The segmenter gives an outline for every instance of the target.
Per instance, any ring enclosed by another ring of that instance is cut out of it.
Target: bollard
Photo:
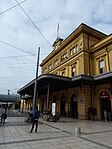
[[[81,128],[79,127],[75,127],[75,136],[79,136],[81,133]]]

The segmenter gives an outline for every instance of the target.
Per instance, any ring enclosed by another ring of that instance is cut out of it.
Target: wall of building
[[[104,45],[104,41],[100,39],[107,36],[100,35],[100,32],[94,31],[94,33],[90,32],[91,29],[89,29],[85,32],[81,32],[76,36],[71,35],[72,37],[66,45],[65,47],[61,48],[60,44],[59,50],[55,48],[54,56],[51,52],[52,57],[44,64],[42,66],[42,73],[48,73],[66,76],[68,77],[72,77],[72,68],[75,67],[76,69],[76,75],[80,75],[82,74],[94,76],[100,74],[100,69],[99,62],[104,59],[105,65],[105,72],[112,71],[112,44],[108,43],[108,40],[107,40]],[[99,96],[98,96],[101,90],[105,90],[105,85],[99,86],[98,86],[94,89],[92,86],[88,85],[84,85],[82,88],[80,87],[71,88],[69,89],[50,94],[50,105],[51,107],[53,95],[54,97],[55,95],[57,99],[56,102],[57,106],[56,108],[57,112],[60,112],[60,101],[63,95],[66,97],[65,106],[66,113],[69,117],[70,109],[71,98],[73,94],[77,94],[77,100],[78,118],[83,119],[87,119],[87,112],[88,108],[91,104],[91,106],[97,108],[97,114],[96,119],[100,119],[101,118],[100,109]],[[77,46],[77,51],[73,53],[72,49],[76,48]],[[56,50],[58,50],[59,51],[57,53]],[[46,107],[46,106],[47,105],[43,106]],[[97,46],[94,45],[96,44]]]
[[[108,46],[108,51],[109,59],[110,71],[112,71],[112,44]]]
[[[56,97],[56,112],[60,113],[60,106],[62,97],[64,96],[65,97],[64,101],[65,99],[65,108],[66,116],[70,116],[71,106],[70,108],[71,99],[74,94],[76,94],[77,98],[77,106],[78,118],[81,119],[87,119],[87,112],[89,104],[91,104],[91,90],[90,86],[86,86],[88,85],[84,86],[81,88],[82,87],[77,87],[65,90],[63,90],[56,92],[50,94],[49,105],[49,109],[53,108],[52,107],[52,104],[54,96]],[[41,96],[39,100],[39,101],[43,101],[41,100],[44,99],[45,99],[44,102],[44,107],[43,111],[46,111],[47,110],[46,106],[47,107],[46,103],[47,103],[46,101],[46,96]],[[41,102],[40,103],[40,109],[42,108],[41,105],[42,106]]]

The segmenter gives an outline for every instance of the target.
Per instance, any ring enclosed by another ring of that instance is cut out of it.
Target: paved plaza
[[[0,149],[112,149],[112,122],[108,122],[90,121],[78,120],[66,118],[62,118],[62,122],[49,122],[43,121],[40,117],[38,132],[29,133],[31,127],[31,123],[25,123],[24,120],[25,120],[24,116],[20,117],[8,117],[4,126],[0,125]],[[81,134],[78,135],[75,131],[75,127],[77,127],[81,128]]]

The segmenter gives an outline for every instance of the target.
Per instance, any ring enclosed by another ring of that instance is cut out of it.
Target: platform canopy
[[[83,84],[92,86],[99,85],[107,83],[111,83],[112,85],[112,72],[107,72],[109,73],[105,73],[98,75],[94,76],[86,75],[83,74],[75,76],[70,78],[70,77],[61,76],[53,74],[44,74],[40,75],[37,79],[37,88],[39,91],[39,95],[46,94],[47,92],[48,84],[50,87],[50,92],[54,92],[57,91],[71,88],[75,87],[80,86]],[[34,79],[23,87],[18,90],[17,93],[21,95],[21,96],[27,94],[31,96],[33,96],[34,91],[34,87],[35,79]]]
[[[50,87],[50,92],[53,92],[66,89],[71,88],[75,86],[79,86],[83,83],[81,82],[85,83],[83,82],[90,84],[91,84],[91,83],[93,80],[94,79],[88,76],[87,77],[84,75],[80,75],[76,77],[71,78],[69,77],[61,76],[53,74],[42,74],[44,75],[40,75],[37,79],[37,88],[39,91],[39,95],[46,94],[47,92],[48,84]],[[23,87],[17,91],[18,94],[23,95],[27,94],[32,95],[33,95],[34,91],[34,87],[35,79],[33,80]]]
[[[0,102],[19,102],[20,100],[18,95],[10,95],[0,94]]]

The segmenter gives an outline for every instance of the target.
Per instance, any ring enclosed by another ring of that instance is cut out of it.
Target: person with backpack
[[[33,119],[32,126],[30,132],[31,134],[34,128],[35,123],[36,124],[35,131],[37,134],[38,124],[38,120],[40,116],[40,114],[38,110],[38,109],[37,105],[33,113]]]

